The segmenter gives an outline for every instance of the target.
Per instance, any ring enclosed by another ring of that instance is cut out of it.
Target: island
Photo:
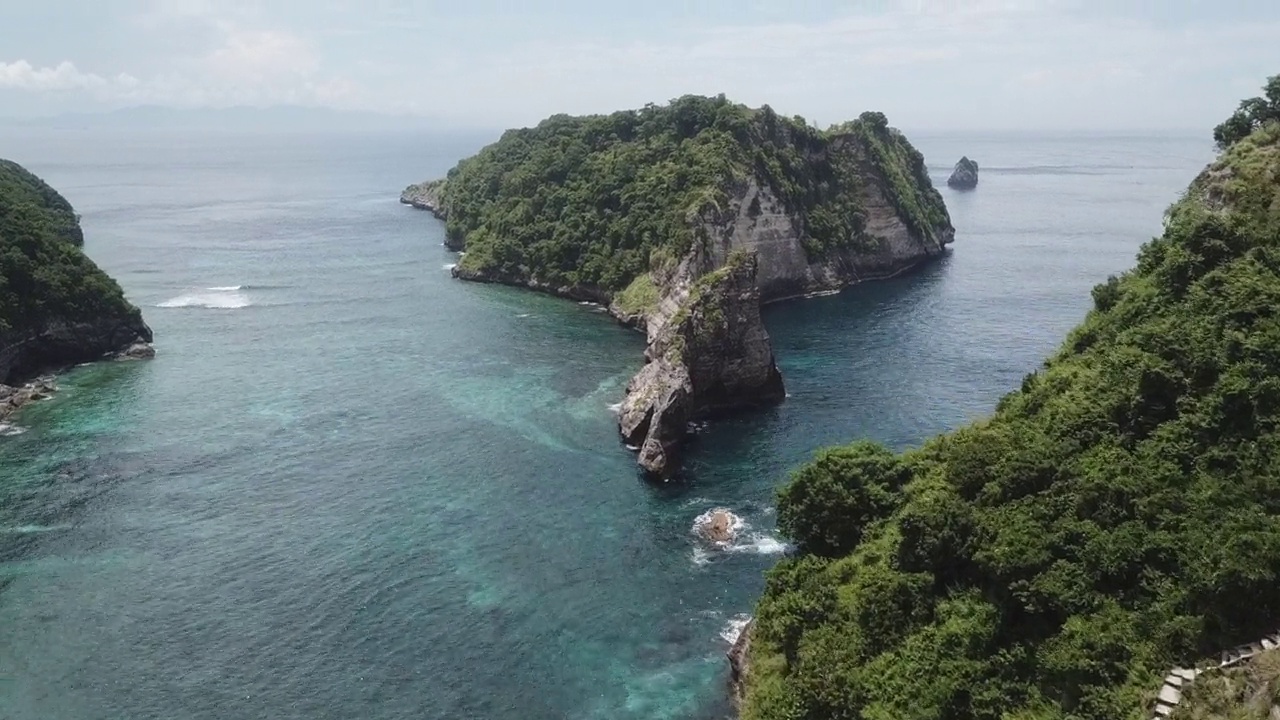
[[[84,238],[79,219],[69,202],[53,188],[17,163],[0,159],[0,421],[28,401],[46,396],[52,389],[51,379],[41,375],[80,363],[107,358],[139,358],[152,356],[152,331],[143,321],[140,311],[125,299],[120,286],[81,252]]]
[[[1142,247],[1134,268],[1093,288],[1092,308],[1055,354],[998,403],[993,415],[899,454],[866,440],[820,452],[778,491],[778,526],[798,550],[771,570],[753,619],[730,655],[744,720],[795,718],[927,718],[937,720],[1126,720],[1269,717],[1274,688],[1256,702],[1230,681],[1236,661],[1275,662],[1265,651],[1280,644],[1280,359],[1280,126],[1279,115],[1259,122],[1237,118],[1216,133],[1223,151],[1167,213],[1163,234]],[[1188,690],[1191,708],[1175,707]]]
[[[978,181],[978,164],[965,156],[963,156],[957,163],[947,181],[948,186],[956,189],[967,190],[976,188]]]
[[[619,416],[619,431],[648,475],[665,478],[675,471],[690,421],[781,402],[786,393],[759,310],[762,303],[837,290],[861,281],[890,277],[943,254],[955,236],[946,207],[930,180],[921,154],[878,112],[821,131],[798,117],[783,117],[766,105],[755,110],[720,97],[685,96],[664,105],[587,117],[556,115],[531,128],[512,130],[438,179],[406,188],[400,200],[446,221],[446,245],[462,254],[452,274],[465,280],[513,285],[604,306],[620,321],[647,333],[646,365],[628,385]]]

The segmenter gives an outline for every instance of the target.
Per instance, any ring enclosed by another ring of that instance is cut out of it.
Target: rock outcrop
[[[149,357],[153,335],[137,308],[126,300],[119,286],[78,249],[83,236],[71,205],[55,190],[13,162],[0,161],[0,285],[9,288],[0,298],[0,382],[12,387],[44,373],[81,363],[114,357],[123,352],[131,357]],[[19,389],[5,396],[11,410],[27,396]],[[43,392],[37,384],[35,394]]]
[[[760,313],[760,298],[757,284],[758,258],[754,253],[740,252],[731,255],[722,267],[689,280],[677,280],[673,313],[664,319],[655,311],[648,326],[651,338],[646,354],[646,366],[629,382],[619,415],[619,430],[628,444],[639,448],[639,464],[652,475],[665,476],[674,469],[690,422],[722,413],[771,405],[783,401],[785,390]],[[680,272],[687,277],[705,259],[697,252],[684,263]]]
[[[447,220],[447,212],[441,198],[440,191],[444,185],[444,180],[434,180],[408,186],[401,194],[400,202],[418,209],[430,212],[437,218],[443,220]]]
[[[735,540],[739,531],[743,525],[743,520],[727,509],[723,508],[715,508],[699,516],[695,520],[693,530],[697,535],[710,542],[723,546]]]
[[[957,189],[975,189],[978,183],[978,164],[966,157],[961,158],[955,167],[947,182],[948,186]]]
[[[730,696],[735,708],[741,708],[742,702],[745,695],[747,678],[750,671],[750,660],[751,638],[754,626],[754,619],[745,626],[728,652],[727,656],[730,666]]]

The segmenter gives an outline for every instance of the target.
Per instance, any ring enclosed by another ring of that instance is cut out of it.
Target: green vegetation
[[[119,286],[82,253],[78,246],[82,237],[76,217],[69,203],[53,189],[19,166],[9,161],[0,161],[0,350],[24,334],[44,327],[51,321],[82,322],[108,317],[140,318],[138,310],[127,303]]]
[[[507,131],[500,140],[450,170],[441,193],[448,212],[448,234],[453,242],[466,241],[462,269],[511,282],[535,281],[555,287],[591,287],[617,293],[662,258],[682,257],[704,231],[703,223],[723,221],[754,179],[767,184],[804,225],[803,245],[816,258],[846,248],[858,249],[875,240],[864,236],[865,213],[857,192],[871,181],[882,185],[915,231],[928,238],[948,219],[940,197],[930,185],[919,153],[876,112],[826,132],[811,127],[801,118],[784,118],[766,106],[756,111],[720,98],[686,96],[666,105],[591,117],[552,116],[534,128]],[[749,215],[761,213],[758,201],[747,208]]]
[[[1280,713],[1280,650],[1263,652],[1242,665],[1220,671],[1216,670],[1201,676],[1187,689],[1171,720],[1270,720],[1275,712]]]
[[[1227,120],[1214,129],[1214,138],[1220,149],[1226,149],[1268,123],[1280,121],[1280,74],[1269,78],[1264,88],[1264,96],[1243,100],[1236,112]]]
[[[0,159],[0,216],[8,213],[12,208],[22,205],[29,205],[43,209],[50,228],[55,235],[77,246],[83,246],[83,235],[79,223],[79,219],[69,202],[54,189],[38,177],[12,161]]]
[[[621,292],[616,296],[615,301],[621,310],[628,315],[643,315],[657,307],[660,299],[659,291],[650,273],[644,272],[639,275]]]
[[[1164,234],[1143,246],[1135,269],[1094,289],[1094,307],[1055,355],[1000,402],[993,416],[898,455],[868,441],[823,452],[779,492],[779,524],[800,550],[771,571],[756,616],[744,718],[903,720],[1146,720],[1164,673],[1275,629],[1280,617],[1280,126],[1273,123],[1234,143],[1169,213]]]

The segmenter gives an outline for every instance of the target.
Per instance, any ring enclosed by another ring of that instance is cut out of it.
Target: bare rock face
[[[730,693],[732,701],[735,707],[740,708],[745,692],[745,687],[750,668],[750,654],[751,638],[754,624],[754,620],[746,625],[727,654],[730,665]]]
[[[975,189],[978,183],[978,164],[971,160],[966,157],[960,158],[947,182],[950,187],[958,189]]]
[[[628,444],[639,448],[639,464],[650,474],[664,478],[676,467],[689,422],[717,414],[779,403],[786,394],[760,314],[760,298],[757,283],[758,261],[754,252],[733,254],[721,268],[699,276],[693,281],[676,281],[673,292],[647,324],[650,336],[645,366],[629,383],[619,416],[619,430]],[[698,263],[687,260],[682,269],[688,275]]]
[[[444,184],[444,180],[434,180],[408,186],[401,194],[400,202],[418,209],[429,211],[437,218],[443,220],[447,219],[447,212],[441,198],[441,191]]]

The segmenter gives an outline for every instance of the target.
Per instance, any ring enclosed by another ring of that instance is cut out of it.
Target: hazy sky
[[[896,125],[914,128],[982,128],[1189,129],[1211,127],[1280,68],[1280,0],[701,0],[575,0],[518,2],[490,0],[273,0],[0,0],[0,116],[100,110],[139,104],[190,106],[291,103],[421,114],[459,125],[494,127],[530,124],[553,112],[599,112],[663,101],[687,93],[725,93],[735,100],[804,116],[826,125],[878,108]]]

